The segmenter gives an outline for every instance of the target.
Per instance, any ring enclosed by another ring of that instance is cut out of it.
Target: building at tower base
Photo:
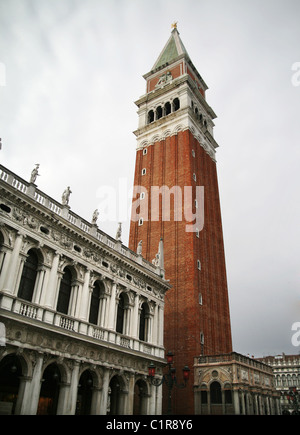
[[[194,372],[195,415],[276,415],[281,414],[280,395],[274,385],[274,378],[272,368],[261,361],[233,352],[228,354],[204,356],[197,357],[194,361]]]

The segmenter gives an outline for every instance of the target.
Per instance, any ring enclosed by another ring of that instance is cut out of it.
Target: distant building
[[[269,415],[280,414],[280,394],[275,390],[272,368],[260,361],[233,352],[228,354],[196,357],[194,361],[194,384],[195,406],[195,414],[208,415]]]
[[[275,380],[275,384],[276,390],[280,393],[281,401],[281,407],[283,413],[293,413],[295,410],[295,405],[298,406],[298,412],[300,409],[300,403],[296,404],[292,399],[292,392],[294,389],[296,394],[300,395],[300,355],[286,355],[283,353],[282,355],[270,356],[258,359],[272,367]]]
[[[70,188],[65,190],[61,204],[39,190],[35,184],[38,166],[33,171],[29,183],[0,165],[0,414],[161,414],[162,389],[151,384],[148,378],[148,365],[154,361],[160,377],[165,364],[163,339],[164,304],[165,293],[171,286],[162,278],[163,272],[158,264],[154,265],[122,245],[120,227],[115,240],[98,229],[96,211],[89,223],[72,212],[69,206]]]

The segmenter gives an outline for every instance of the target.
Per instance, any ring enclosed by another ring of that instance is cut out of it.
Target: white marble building
[[[151,361],[155,363],[159,377],[164,366],[163,326],[165,293],[170,287],[164,276],[163,263],[150,264],[141,255],[131,251],[121,243],[119,230],[115,240],[98,229],[96,212],[90,223],[73,213],[69,206],[69,192],[65,190],[61,204],[37,189],[34,170],[28,183],[4,167],[0,166],[0,383],[0,414],[161,414],[162,388],[153,386],[148,377],[148,367]],[[158,249],[163,250],[162,241]]]

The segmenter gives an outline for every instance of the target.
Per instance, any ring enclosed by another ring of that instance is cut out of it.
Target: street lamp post
[[[300,414],[300,395],[295,386],[292,389],[291,387],[288,393],[286,393],[288,401],[292,405],[293,409],[293,414],[298,415]]]
[[[171,395],[173,387],[175,386],[180,389],[187,387],[187,382],[189,378],[190,370],[188,366],[184,366],[183,371],[183,376],[184,382],[180,384],[177,383],[176,374],[176,369],[172,367],[174,354],[170,350],[167,354],[168,373],[161,378],[162,379],[155,378],[155,372],[156,368],[154,364],[151,362],[148,368],[149,372],[149,376],[151,383],[157,387],[165,383],[168,389],[168,415],[172,415],[171,399]]]

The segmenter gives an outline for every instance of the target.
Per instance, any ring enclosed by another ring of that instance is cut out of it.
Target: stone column
[[[40,265],[38,268],[38,272],[37,277],[36,284],[33,295],[33,302],[39,304],[40,304],[42,291],[46,271],[46,267],[44,265]]]
[[[82,290],[81,295],[80,301],[79,318],[84,321],[88,322],[88,311],[90,300],[90,273],[91,273],[90,269],[87,269],[85,273],[84,281]]]
[[[32,415],[36,415],[39,401],[41,385],[42,377],[43,357],[43,353],[38,353],[37,356],[34,368],[33,373],[29,395],[27,398],[24,398],[27,403],[26,410],[25,414]]]
[[[20,376],[20,381],[18,393],[18,396],[15,409],[15,415],[24,415],[28,414],[27,409],[29,405],[31,392],[31,387],[32,377],[26,376],[22,376],[21,378]]]
[[[158,308],[158,343],[156,343],[160,346],[163,346],[163,342],[164,326],[164,312],[163,307],[159,305]]]
[[[158,344],[158,339],[159,331],[158,326],[159,328],[158,321],[158,306],[156,303],[154,307],[153,324],[152,342],[152,343],[157,346]]]
[[[133,411],[134,399],[134,392],[135,382],[135,378],[134,374],[130,374],[129,376],[128,389],[127,403],[126,404],[127,409],[125,412],[126,414],[131,415],[132,415]]]
[[[78,390],[79,376],[79,372],[80,362],[78,361],[74,361],[74,364],[71,377],[71,381],[69,393],[69,404],[67,412],[68,415],[74,415],[76,410],[76,405]]]
[[[240,415],[240,408],[239,395],[239,391],[237,390],[233,390],[233,396],[234,410],[234,414],[236,415]]]
[[[115,330],[115,326],[116,306],[116,299],[117,287],[117,283],[115,282],[113,282],[111,291],[111,295],[109,303],[109,307],[108,311],[109,311],[108,323],[107,327],[111,330]]]
[[[134,339],[138,339],[139,320],[139,295],[135,293],[133,310],[132,314],[131,333],[131,334]]]
[[[56,294],[58,275],[58,269],[60,257],[60,253],[56,252],[52,262],[48,284],[46,291],[45,302],[45,307],[49,308],[54,309],[55,298]]]
[[[102,388],[97,387],[93,387],[92,398],[91,404],[91,408],[90,415],[100,415],[101,402],[102,392]]]
[[[103,379],[102,392],[100,400],[100,410],[99,414],[102,415],[106,415],[107,413],[108,397],[108,393],[110,377],[110,370],[106,368],[104,368],[103,371],[104,372]]]
[[[16,282],[16,278],[19,260],[20,253],[22,245],[23,239],[25,235],[21,233],[18,233],[18,234],[15,241],[13,250],[11,256],[9,265],[3,285],[3,291],[9,294],[14,294],[14,291]]]
[[[2,251],[0,253],[0,267],[1,271],[0,280],[0,290],[2,290],[4,282],[7,277],[7,275],[10,263],[11,255],[12,253],[11,249],[7,250],[9,249],[5,247],[2,247]]]

